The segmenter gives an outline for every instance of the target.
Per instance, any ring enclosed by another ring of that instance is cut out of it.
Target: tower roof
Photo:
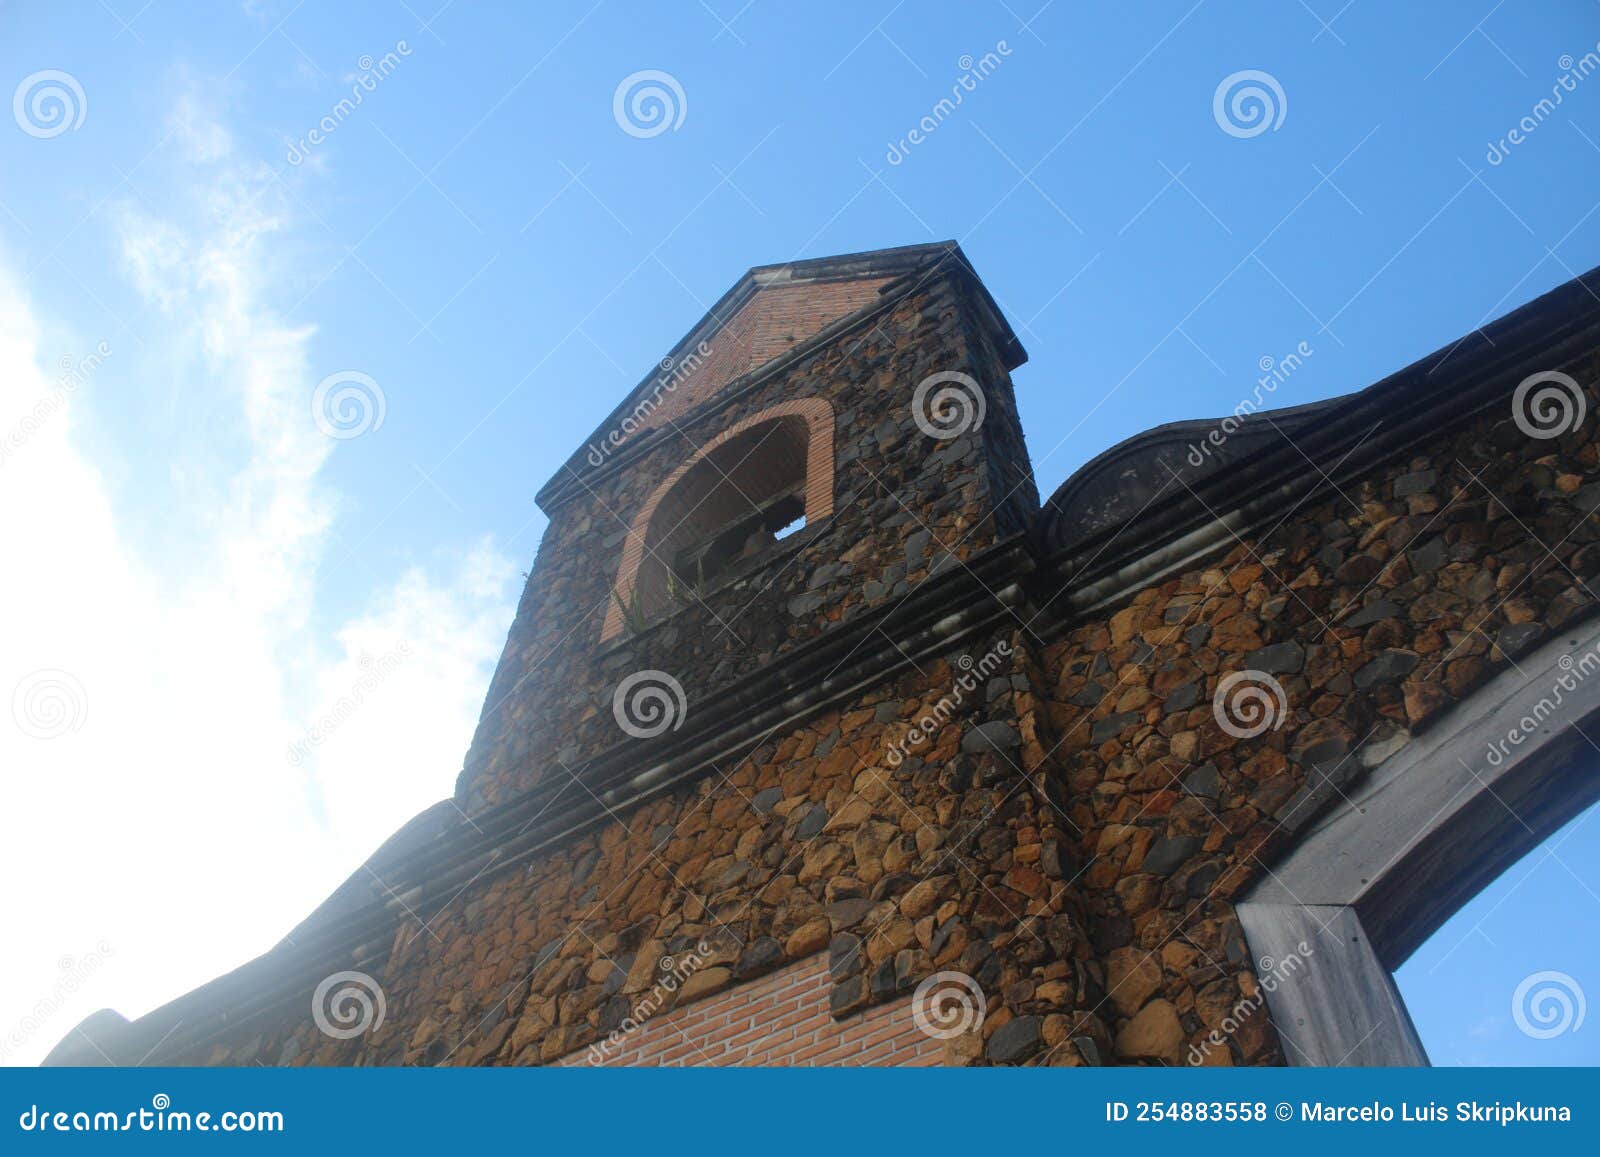
[[[708,400],[811,348],[877,306],[884,294],[911,278],[925,278],[953,264],[969,273],[1000,335],[1011,367],[1027,357],[955,240],[751,267],[625,397],[536,495],[536,501],[547,511],[558,505],[567,489],[586,471],[601,466],[623,447],[638,449]]]

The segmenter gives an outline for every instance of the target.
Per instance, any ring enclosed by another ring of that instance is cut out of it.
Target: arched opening
[[[826,400],[808,399],[764,410],[725,430],[671,474],[648,500],[630,528],[601,639],[643,629],[678,607],[692,602],[732,573],[760,564],[783,538],[832,514],[833,414]]]
[[[1558,634],[1489,681],[1343,794],[1340,802],[1301,833],[1293,847],[1235,908],[1257,961],[1296,961],[1295,975],[1266,991],[1266,1000],[1291,1065],[1412,1065],[1430,1062],[1393,973],[1497,877],[1600,799],[1595,750],[1600,744],[1600,620]],[[1508,1018],[1516,995],[1503,993]]]

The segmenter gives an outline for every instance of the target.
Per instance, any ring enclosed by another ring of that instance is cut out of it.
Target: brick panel
[[[880,1005],[840,1022],[829,1013],[829,973],[824,952],[764,977],[653,1017],[601,1055],[599,1045],[567,1055],[555,1063],[567,1067],[594,1065],[617,1066],[933,1066],[943,1061],[943,1043],[923,1033],[913,1022],[910,998]]]
[[[674,421],[731,382],[765,364],[842,317],[876,300],[887,278],[868,279],[767,287],[757,292],[743,307],[706,340],[711,351],[688,376],[680,381],[638,425],[639,431]]]

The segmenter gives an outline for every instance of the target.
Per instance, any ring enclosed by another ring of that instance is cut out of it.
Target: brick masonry
[[[829,973],[825,954],[820,954],[687,1007],[655,1015],[615,1044],[601,1041],[556,1062],[564,1066],[912,1066],[937,1065],[943,1053],[941,1042],[915,1025],[909,999],[881,1005],[839,1022],[829,1015]]]

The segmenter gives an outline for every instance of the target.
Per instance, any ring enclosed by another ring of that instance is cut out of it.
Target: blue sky
[[[10,922],[28,930],[0,963],[0,1029],[41,1000],[61,1008],[7,1059],[34,1059],[85,1011],[107,1003],[135,1015],[264,949],[406,817],[449,792],[543,522],[531,496],[659,357],[749,265],[954,237],[961,242],[1031,352],[1016,387],[1042,491],[1118,440],[1163,421],[1227,413],[1252,390],[1259,364],[1307,344],[1313,352],[1275,398],[1292,405],[1359,389],[1600,261],[1600,75],[1579,80],[1519,144],[1497,145],[1600,39],[1595,4],[1157,3],[1089,10],[1037,0],[935,4],[748,3],[317,4],[106,2],[0,4],[0,68],[7,92],[47,69],[69,75],[67,128],[24,101],[0,136],[0,432],[53,396],[59,401],[0,465],[0,512],[13,553],[0,586],[0,684],[60,669],[78,727],[53,740],[0,747],[9,814],[36,817],[0,853],[7,880],[35,879]],[[1527,884],[1493,913],[1494,940],[1538,939],[1525,971],[1557,968],[1600,991],[1593,933],[1600,852],[1587,826],[1566,843],[1550,887]],[[1471,992],[1504,1015],[1510,992],[1477,934],[1406,989],[1461,1008]],[[623,131],[612,107],[619,83],[644,69],[671,74],[676,126],[651,136]],[[309,421],[316,384],[343,373],[383,403],[360,437],[330,438]],[[1225,77],[1248,69],[1273,78],[1274,128],[1219,123],[1213,99]],[[379,667],[392,668],[354,719],[307,747],[310,725]],[[1600,1058],[1596,1026],[1558,1041],[1501,1040],[1528,1060]],[[1437,1058],[1478,1059],[1466,1017],[1422,1030]],[[947,118],[933,110],[986,53],[996,60]],[[63,960],[99,954],[93,979],[63,992]],[[937,127],[902,148],[924,116]]]

